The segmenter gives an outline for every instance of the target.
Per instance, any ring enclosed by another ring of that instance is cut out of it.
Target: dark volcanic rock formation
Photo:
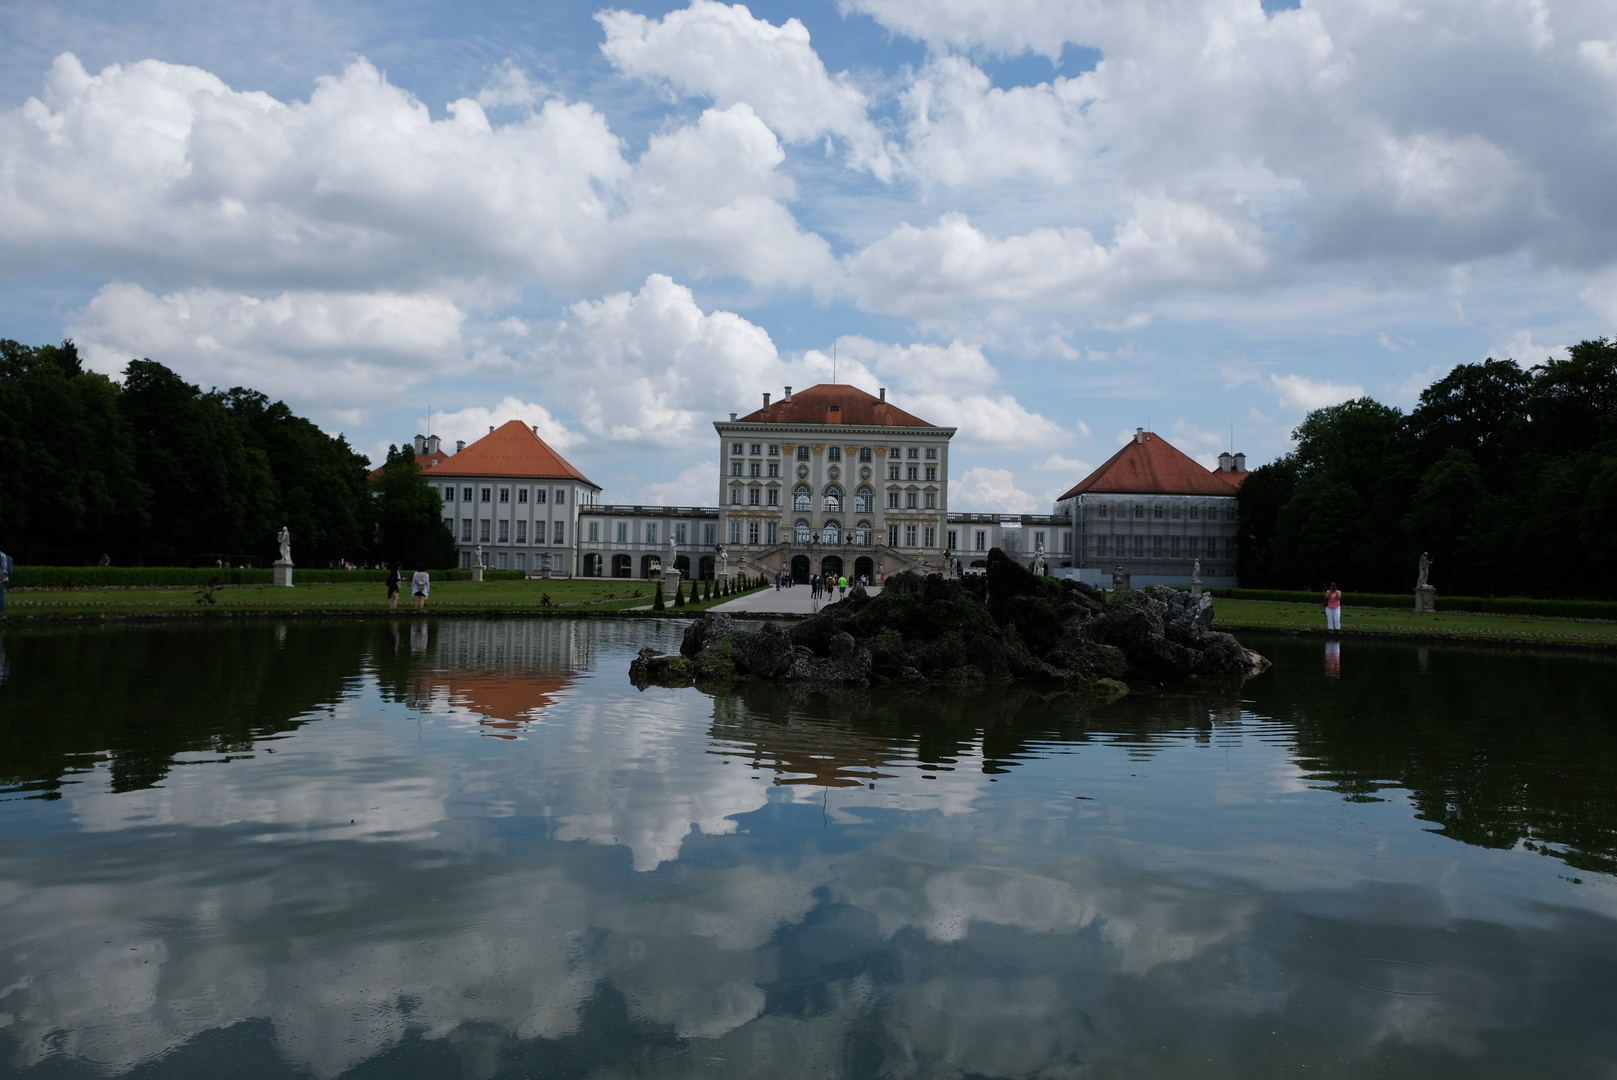
[[[1241,647],[1232,636],[1212,630],[1212,599],[1167,589],[1123,592],[1109,599],[1101,591],[1070,579],[1060,582],[1030,573],[996,549],[989,554],[987,574],[960,580],[909,573],[892,576],[876,598],[856,588],[847,599],[785,629],[771,623],[756,631],[740,630],[727,615],[708,613],[687,628],[678,658],[645,649],[630,668],[635,684],[684,685],[742,679],[846,685],[876,682],[974,684],[1022,680],[1120,694],[1126,683],[1162,684],[1194,679],[1239,680],[1268,666],[1262,658]]]

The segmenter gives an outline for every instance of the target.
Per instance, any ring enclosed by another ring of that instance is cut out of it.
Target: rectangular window
[[[919,458],[919,452],[918,448],[912,447],[908,449],[908,458],[912,460]]]
[[[716,527],[715,523],[705,523],[703,528],[704,542],[706,546],[711,547],[715,545]]]
[[[828,446],[827,456],[829,461],[838,462],[842,460],[842,448],[839,446]]]
[[[1072,534],[1069,532],[1063,532],[1063,554],[1071,554],[1072,550]]]
[[[687,543],[687,524],[682,522],[674,524],[675,534],[675,540],[678,545],[683,546]]]
[[[741,488],[734,488],[731,492],[731,505],[740,505],[741,501]]]
[[[900,494],[896,491],[890,491],[888,494],[888,508],[893,509],[898,509],[900,504]]]
[[[1183,513],[1182,508],[1178,506],[1171,507],[1170,516],[1173,520],[1177,520],[1181,519]]]
[[[479,526],[479,542],[484,543],[489,543],[491,538],[491,519],[481,519]]]
[[[519,544],[526,543],[527,535],[527,522],[524,520],[518,520],[515,524],[515,542]]]
[[[751,462],[749,469],[749,476],[756,478],[762,476],[762,463],[758,462]]]
[[[975,550],[980,552],[987,550],[987,534],[986,530],[977,530],[975,534]]]
[[[538,504],[545,504],[547,500],[547,490],[540,488],[535,490],[535,502]]]
[[[464,487],[462,490],[462,501],[467,502],[471,502],[473,499],[473,489],[470,487]]]
[[[619,521],[616,525],[616,541],[621,544],[628,542],[628,523]]]
[[[760,542],[760,523],[756,521],[749,521],[747,527],[748,545],[758,545]]]
[[[771,488],[768,492],[767,504],[771,506],[779,506],[779,488]]]
[[[1200,507],[1191,507],[1188,515],[1190,520],[1199,520],[1200,516]]]
[[[937,503],[937,493],[929,492],[925,494],[925,508],[930,509],[936,509]]]
[[[743,443],[732,443],[732,455],[739,455],[743,454]]]
[[[517,490],[517,502],[520,504],[526,504],[529,500],[529,489],[525,488],[521,488]]]
[[[1163,518],[1163,506],[1153,506],[1153,518],[1159,520]]]
[[[937,466],[927,466],[925,472],[925,477],[927,481],[936,482],[937,478]]]
[[[924,528],[924,539],[923,546],[931,548],[936,546],[936,527],[929,526]]]
[[[779,526],[778,522],[772,521],[767,524],[767,544],[774,545],[779,542]]]
[[[1141,535],[1136,535],[1133,538],[1134,557],[1139,558],[1144,557],[1144,543],[1145,537]]]
[[[455,487],[451,485],[447,485],[443,487],[443,502],[451,502],[455,501]]]
[[[1096,537],[1096,554],[1100,557],[1105,557],[1108,552],[1108,538],[1104,535]]]
[[[645,541],[647,545],[656,545],[658,542],[658,527],[656,523],[648,522],[645,527]]]
[[[762,453],[762,448],[761,444],[751,444],[750,453],[754,455],[758,455]]]
[[[957,530],[948,530],[947,535],[948,546],[950,550],[958,550]]]
[[[1135,518],[1144,518],[1144,507],[1137,505],[1133,509]]]
[[[893,465],[889,467],[889,480],[896,481],[900,479],[900,467],[897,465]]]
[[[516,553],[514,561],[514,568],[518,571],[524,571],[526,568],[526,558],[525,553]]]
[[[741,543],[741,533],[742,525],[739,520],[732,520],[730,531],[730,544],[736,545]]]
[[[588,538],[590,543],[599,543],[599,522],[591,521],[588,527]]]
[[[498,520],[498,543],[509,543],[510,535],[510,522],[504,519]]]
[[[859,461],[862,463],[870,463],[873,457],[871,447],[861,447],[859,450]]]
[[[497,553],[496,560],[496,568],[500,570],[504,570],[508,569],[508,556],[506,552],[502,551]]]
[[[472,522],[470,519],[462,520],[461,537],[461,542],[471,542],[472,538]]]
[[[480,494],[480,501],[483,503],[491,503],[492,489],[488,487],[482,487]]]
[[[1155,535],[1152,539],[1152,555],[1157,558],[1161,558],[1163,554],[1163,537]]]
[[[810,460],[810,447],[807,445],[798,445],[796,448],[796,458],[800,461],[806,461]]]
[[[1174,558],[1179,558],[1181,554],[1181,538],[1177,536],[1170,537],[1170,555]]]
[[[1108,507],[1103,504],[1097,507],[1097,516],[1100,518],[1104,518],[1108,517]]]
[[[566,501],[566,489],[556,489],[554,501],[556,505],[565,505]]]
[[[558,520],[553,523],[553,532],[552,541],[554,545],[560,545],[565,544],[566,524],[565,520]]]
[[[897,546],[899,541],[899,526],[895,524],[888,526],[888,534],[887,543],[891,546]]]
[[[777,479],[780,475],[780,462],[769,462],[767,476]]]
[[[455,525],[453,519],[449,518],[445,518],[443,521],[446,530],[450,532],[453,538]]]
[[[901,448],[894,446],[889,449],[888,456],[891,459],[897,459],[902,457],[902,452]]]
[[[460,554],[460,569],[470,569],[472,553],[468,551],[462,551]]]
[[[907,525],[904,527],[905,537],[905,547],[915,547],[917,539],[917,526],[913,525]]]
[[[499,502],[502,504],[508,504],[510,501],[510,488],[503,487],[499,489]]]
[[[1200,538],[1196,536],[1191,536],[1187,538],[1188,554],[1191,557],[1198,557],[1200,553]]]
[[[917,503],[918,493],[914,492],[906,492],[906,507],[910,509],[917,509]]]
[[[768,444],[767,456],[776,457],[780,456],[781,452],[780,446],[777,444]]]
[[[937,456],[937,452],[936,448],[928,448],[925,453],[926,460],[936,460]]]
[[[919,467],[911,465],[907,467],[906,471],[907,475],[906,478],[910,481],[917,481],[919,478]]]
[[[1044,531],[1035,531],[1034,536],[1035,549],[1045,546],[1046,535]]]
[[[731,476],[739,477],[743,475],[743,463],[739,461],[733,461],[731,468]]]

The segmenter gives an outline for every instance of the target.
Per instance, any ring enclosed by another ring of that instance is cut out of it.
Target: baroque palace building
[[[602,504],[599,488],[540,438],[535,429],[514,420],[447,454],[435,436],[415,436],[416,461],[443,501],[443,522],[456,538],[462,568],[481,556],[484,567],[545,575],[653,579],[670,559],[685,579],[741,573],[790,576],[802,582],[814,573],[881,578],[911,568],[970,573],[986,565],[987,552],[997,547],[1023,564],[1107,586],[1120,569],[1135,585],[1188,583],[1199,560],[1203,583],[1235,586],[1237,490],[1246,475],[1244,454],[1224,454],[1210,471],[1151,432],[1139,430],[1128,444],[1058,499],[1048,516],[949,511],[950,442],[957,429],[934,425],[850,384],[821,384],[772,402],[767,392],[758,411],[713,424],[720,443],[717,507]]]

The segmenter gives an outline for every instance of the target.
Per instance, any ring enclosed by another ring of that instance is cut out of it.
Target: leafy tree
[[[1451,449],[1467,450],[1486,475],[1496,477],[1496,484],[1515,471],[1511,457],[1522,436],[1528,417],[1527,400],[1533,377],[1514,362],[1489,359],[1480,364],[1460,365],[1422,392],[1417,407],[1409,418],[1409,431],[1420,463],[1429,467]]]
[[[385,464],[374,482],[376,525],[373,552],[384,563],[402,563],[406,568],[427,569],[449,569],[456,563],[457,549],[452,535],[442,522],[442,500],[434,486],[428,484],[416,462],[412,446],[390,446]]]
[[[1241,580],[1250,587],[1285,586],[1291,577],[1273,546],[1279,513],[1295,492],[1299,471],[1294,458],[1288,455],[1249,472],[1238,490],[1239,519],[1237,572]]]
[[[1422,476],[1415,494],[1413,507],[1404,518],[1404,527],[1415,547],[1432,554],[1447,591],[1460,591],[1461,584],[1473,589],[1485,581],[1492,561],[1485,524],[1497,515],[1497,500],[1488,491],[1482,470],[1468,449],[1452,448]]]

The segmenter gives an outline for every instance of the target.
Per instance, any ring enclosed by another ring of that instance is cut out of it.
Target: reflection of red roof
[[[484,733],[498,738],[512,739],[554,702],[557,695],[573,681],[573,675],[535,676],[515,676],[457,671],[433,673],[429,678],[429,690],[448,690],[451,703],[483,716],[479,723],[488,730]]]
[[[935,426],[851,385],[843,384],[819,384],[794,393],[791,401],[781,400],[738,419],[736,423],[823,424],[837,424],[871,426],[931,427]]]
[[[1210,472],[1194,460],[1152,433],[1145,432],[1126,445],[1081,482],[1059,498],[1063,500],[1087,493],[1211,495],[1229,497],[1243,474],[1225,474]]]
[[[527,425],[513,419],[431,468],[428,477],[443,475],[458,476],[487,476],[546,479],[572,479],[597,487],[556,452]]]

